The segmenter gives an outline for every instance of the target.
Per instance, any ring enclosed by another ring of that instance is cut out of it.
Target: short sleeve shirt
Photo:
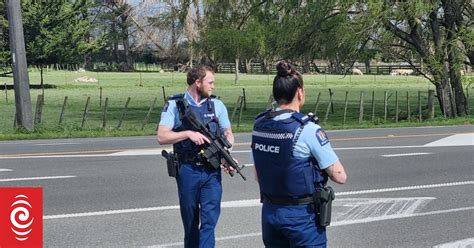
[[[159,125],[163,125],[171,128],[175,128],[181,125],[181,120],[180,122],[178,110],[176,103],[176,100],[169,100],[165,105],[161,114]],[[215,112],[216,116],[219,122],[220,127],[223,129],[230,128],[231,125],[228,117],[228,113],[226,108],[222,101],[214,98],[210,100],[214,102]],[[187,90],[184,95],[184,99],[187,101],[189,105],[194,106],[199,106],[205,102],[208,98],[202,99],[198,104],[192,97]]]
[[[300,135],[298,139],[295,144],[293,154],[296,157],[300,158],[315,157],[318,162],[320,169],[323,170],[327,168],[339,160],[338,156],[335,153],[324,130],[318,125],[312,122],[307,123],[309,124],[304,125]],[[276,120],[285,119],[290,117],[292,113],[284,113],[273,118]]]

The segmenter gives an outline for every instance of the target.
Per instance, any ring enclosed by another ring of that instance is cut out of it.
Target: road
[[[345,165],[349,178],[346,185],[333,185],[337,193],[333,208],[333,221],[328,230],[329,247],[474,247],[474,138],[474,125],[460,126],[348,130],[332,131],[328,132],[332,145]],[[153,137],[127,137],[121,138],[69,139],[0,142],[0,187],[15,187],[26,186],[43,187],[44,247],[182,247],[183,234],[179,211],[175,180],[167,176],[165,161],[159,155],[161,150],[171,147],[158,145]],[[216,232],[218,247],[262,247],[260,223],[260,208],[258,186],[254,179],[250,156],[250,134],[236,134],[236,144],[233,154],[240,162],[248,165],[244,172],[248,179],[245,183],[240,177],[223,176],[224,190],[221,215]]]

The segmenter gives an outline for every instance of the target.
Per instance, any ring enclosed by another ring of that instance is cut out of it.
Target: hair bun
[[[293,74],[294,70],[292,66],[288,62],[284,61],[279,61],[276,66],[277,72],[277,76],[281,77],[285,77],[289,75]]]

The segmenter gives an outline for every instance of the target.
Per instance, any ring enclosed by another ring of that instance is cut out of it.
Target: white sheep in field
[[[399,75],[406,75],[404,76],[410,75],[414,73],[414,70],[410,69],[395,69],[390,72],[390,75],[394,76]]]
[[[76,82],[98,82],[98,80],[97,79],[86,76],[81,77],[77,78],[73,81]]]
[[[363,72],[360,70],[356,68],[352,68],[351,71],[353,75],[363,75]]]

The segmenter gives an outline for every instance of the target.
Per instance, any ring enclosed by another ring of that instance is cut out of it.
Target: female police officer
[[[343,166],[334,152],[324,131],[309,117],[298,112],[304,104],[305,96],[302,77],[289,63],[282,61],[277,64],[277,74],[273,82],[273,95],[278,104],[278,108],[259,114],[256,118],[252,135],[252,151],[263,204],[262,211],[262,231],[263,241],[266,247],[326,247],[326,236],[325,229],[315,221],[313,194],[318,187],[323,187],[329,177],[334,182],[342,184],[346,182],[347,177]]]

